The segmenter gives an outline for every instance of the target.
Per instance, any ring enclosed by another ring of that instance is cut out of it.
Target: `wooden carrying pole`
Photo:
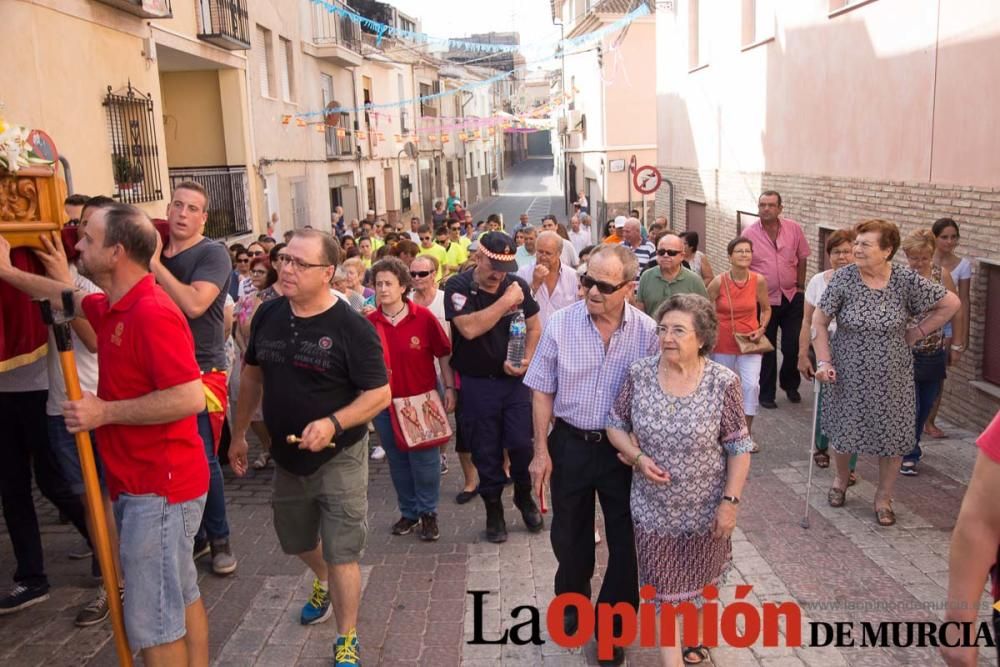
[[[127,639],[124,621],[122,600],[119,594],[120,582],[112,551],[102,495],[97,475],[92,444],[88,431],[82,431],[75,434],[75,438],[84,482],[86,503],[91,522],[91,541],[97,555],[110,609],[110,614],[119,664],[123,667],[132,667],[133,662]],[[68,399],[72,401],[80,400],[82,395],[72,343],[69,321],[72,317],[73,309],[72,292],[67,291],[63,293],[64,316],[58,320],[54,319],[50,304],[46,301],[41,302],[44,320],[53,328]]]

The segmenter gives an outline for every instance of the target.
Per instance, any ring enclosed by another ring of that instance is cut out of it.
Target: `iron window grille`
[[[116,92],[109,85],[103,105],[106,111],[111,149],[111,160],[115,185],[114,197],[125,203],[136,203],[156,201],[163,198],[153,100],[151,95],[143,93],[129,83],[126,89]]]
[[[209,207],[204,234],[210,238],[219,239],[252,232],[247,168],[243,166],[220,166],[201,168],[175,168],[169,170],[171,190],[184,181],[196,181],[204,187],[209,197]]]

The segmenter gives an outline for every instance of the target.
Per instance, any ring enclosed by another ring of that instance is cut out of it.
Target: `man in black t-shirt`
[[[175,188],[167,209],[169,228],[168,242],[151,260],[150,268],[159,284],[185,315],[194,338],[196,359],[202,372],[206,387],[215,387],[211,403],[221,407],[227,404],[227,396],[216,393],[227,384],[224,377],[227,365],[225,350],[224,307],[232,271],[228,250],[223,244],[205,237],[203,231],[210,203],[206,190],[197,182],[183,181]],[[210,475],[210,483],[202,522],[194,544],[194,558],[211,553],[213,573],[228,576],[237,569],[237,561],[232,552],[229,539],[230,531],[227,519],[222,471],[217,456],[224,413],[210,412],[206,401],[206,409],[198,415],[198,429],[203,441]]]
[[[271,453],[276,465],[272,502],[275,529],[284,553],[298,555],[315,573],[312,595],[301,611],[301,624],[324,622],[335,612],[339,632],[334,649],[336,663],[353,664],[359,654],[356,626],[361,595],[360,559],[366,542],[367,486],[367,423],[390,404],[390,392],[380,342],[373,325],[330,292],[329,286],[339,259],[339,245],[329,234],[315,230],[298,230],[278,256],[280,290],[284,296],[261,305],[252,320],[229,454],[234,473],[244,475],[248,467],[246,433],[256,405],[263,397],[263,417],[272,441]]]
[[[530,286],[522,279],[510,273],[517,270],[514,241],[504,232],[488,232],[480,237],[475,269],[452,277],[445,285],[445,315],[452,325],[452,367],[460,373],[461,385],[457,415],[460,430],[470,447],[480,480],[479,492],[485,503],[487,516],[487,540],[502,543],[507,537],[502,500],[506,477],[503,468],[503,452],[507,449],[514,486],[514,500],[528,529],[535,533],[543,528],[543,520],[532,497],[532,487],[528,469],[533,455],[531,402],[530,391],[521,381],[542,332],[537,315],[539,307],[531,296]],[[517,311],[523,311],[526,322],[525,356],[521,365],[514,367],[506,360],[511,320]]]

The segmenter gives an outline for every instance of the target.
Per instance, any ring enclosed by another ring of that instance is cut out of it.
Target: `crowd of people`
[[[801,378],[819,381],[815,465],[835,468],[828,504],[843,507],[858,455],[877,456],[880,473],[873,511],[879,526],[895,524],[892,496],[898,474],[915,476],[946,372],[968,345],[969,264],[955,253],[959,225],[947,217],[904,238],[893,223],[870,219],[826,237],[826,267],[805,284],[810,248],[798,223],[783,215],[781,194],[765,190],[758,199],[758,219],[727,244],[728,269],[716,274],[695,232],[675,233],[663,217],[646,227],[637,210],[609,221],[600,239],[584,197],[566,226],[547,215],[536,228],[524,213],[510,235],[497,214],[477,223],[454,194],[435,204],[431,222],[388,223],[369,210],[364,220],[347,221],[338,206],[328,232],[308,227],[228,248],[201,235],[211,202],[203,186],[189,181],[176,186],[159,227],[139,210],[104,197],[66,200],[79,239],[70,255],[57,235],[43,238],[45,277],[18,270],[0,236],[0,281],[58,304],[61,290],[73,289],[78,308],[73,333],[84,398],[68,402],[55,354],[0,376],[0,411],[21,451],[5,460],[1,501],[17,564],[12,592],[0,600],[0,614],[17,612],[49,596],[28,468],[33,463],[38,486],[91,545],[73,433],[90,430],[94,435],[122,582],[106,582],[75,619],[80,627],[102,622],[108,615],[108,589],[123,598],[129,641],[152,664],[208,664],[208,622],[198,591],[195,561],[207,556],[218,577],[235,572],[220,455],[238,476],[273,465],[273,524],[280,546],[315,574],[299,620],[306,626],[336,617],[335,663],[340,667],[359,664],[360,561],[367,542],[368,461],[386,459],[400,512],[396,523],[372,529],[437,541],[441,476],[448,472],[447,445],[454,440],[464,480],[457,503],[482,498],[486,539],[497,544],[509,539],[504,494],[508,485],[525,530],[541,532],[545,499],[552,497],[551,541],[556,558],[555,592],[592,596],[598,500],[603,511],[609,560],[596,602],[639,604],[639,585],[653,585],[658,605],[702,601],[703,588],[722,582],[733,561],[731,538],[756,444],[751,429],[759,408],[777,409],[776,389],[798,404]],[[663,665],[696,664],[710,658],[704,645],[664,647]],[[963,508],[969,527],[955,539],[981,540],[987,518]],[[580,620],[571,606],[562,625],[574,635]],[[996,435],[982,449],[998,461]],[[621,664],[625,653],[617,647],[608,664]],[[975,477],[997,474],[983,462]],[[891,260],[901,247],[908,265]],[[248,431],[258,444],[251,458]]]

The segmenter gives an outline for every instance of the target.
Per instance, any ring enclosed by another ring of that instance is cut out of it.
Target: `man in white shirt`
[[[579,263],[579,259],[576,251],[571,243],[566,243],[562,245],[561,256],[561,262],[575,268]],[[543,218],[542,227],[543,231],[549,231],[558,234],[559,225],[555,216],[550,214]]]
[[[539,322],[542,328],[553,313],[577,300],[578,290],[578,278],[575,270],[560,260],[564,241],[557,233],[550,231],[543,231],[538,236],[536,243],[535,262],[519,268],[517,275],[530,284],[533,297],[539,306]]]
[[[570,226],[569,235],[571,243],[578,256],[583,249],[589,245],[593,244],[589,228],[582,228],[580,215],[574,215],[570,220]]]

